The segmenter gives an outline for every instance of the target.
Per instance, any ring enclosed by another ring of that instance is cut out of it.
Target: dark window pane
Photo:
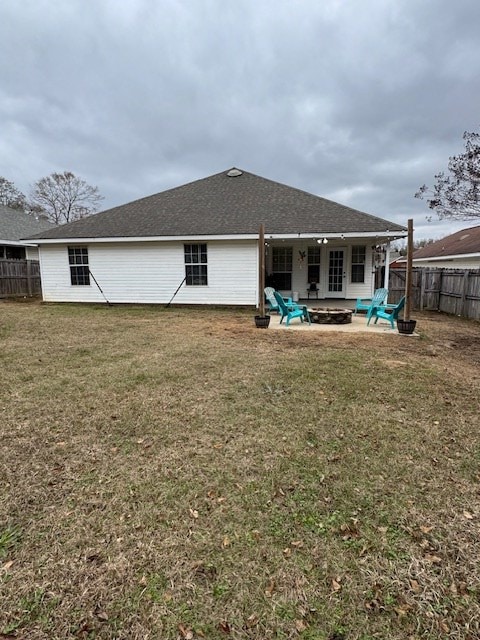
[[[189,285],[204,285],[204,286],[208,284],[207,279],[207,267],[203,265],[194,265],[190,266],[186,266],[186,284]]]
[[[351,278],[352,283],[363,283],[364,281],[364,274],[365,268],[363,264],[360,264],[356,265],[352,265],[352,269]]]
[[[272,279],[274,283],[274,288],[281,290],[291,290],[293,254],[293,247],[272,247]]]
[[[281,273],[277,272],[273,274],[273,278],[274,288],[278,290],[291,290],[291,284],[292,278],[291,273]]]
[[[292,247],[272,247],[272,263],[273,271],[283,272],[292,270],[293,255],[293,251]]]
[[[320,263],[320,253],[321,249],[320,246],[311,246],[309,247],[308,248],[308,264],[311,265],[319,265]]]
[[[90,285],[89,271],[88,267],[80,266],[71,267],[71,285]]]
[[[320,267],[321,266],[313,264],[315,265],[309,265],[308,268],[308,282],[310,283],[314,282],[318,284],[320,281]]]

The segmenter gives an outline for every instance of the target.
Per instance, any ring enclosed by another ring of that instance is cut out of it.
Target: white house
[[[237,169],[230,170],[123,205],[37,235],[30,239],[39,245],[43,296],[44,301],[134,303],[168,303],[176,293],[174,303],[186,304],[257,305],[260,299],[258,246],[259,226],[264,223],[267,281],[285,294],[298,293],[299,297],[306,297],[310,281],[317,283],[319,298],[350,298],[370,296],[374,287],[375,253],[377,246],[407,235],[404,227],[308,193]]]
[[[475,226],[470,228],[464,229],[423,247],[414,252],[412,258],[412,264],[416,267],[439,267],[453,269],[480,269],[480,226]]]

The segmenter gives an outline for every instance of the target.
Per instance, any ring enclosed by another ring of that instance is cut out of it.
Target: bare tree
[[[480,218],[480,134],[473,132],[465,132],[463,136],[465,143],[465,151],[457,156],[450,157],[448,165],[448,176],[443,171],[434,176],[437,181],[436,185],[431,190],[424,184],[414,196],[426,200],[429,208],[435,211],[440,219],[469,220]]]
[[[54,224],[61,224],[71,222],[95,213],[102,198],[96,186],[92,186],[70,172],[65,171],[61,173],[53,173],[37,181],[32,188],[30,199],[30,207],[41,210]]]
[[[417,250],[435,242],[435,240],[431,238],[426,239],[421,239],[413,241],[413,251]],[[407,245],[405,241],[398,242],[397,248],[401,256],[407,256]]]
[[[14,184],[5,178],[0,176],[0,204],[14,209],[25,210],[27,207],[26,196],[16,188]]]

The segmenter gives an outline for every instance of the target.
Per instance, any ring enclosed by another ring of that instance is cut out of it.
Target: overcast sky
[[[430,209],[413,195],[422,183],[434,184],[434,174],[447,168],[448,157],[463,151],[462,132],[478,130],[480,123],[480,0],[235,0],[0,0],[0,173],[28,195],[32,182],[54,171],[69,170],[98,187],[104,198],[104,210],[235,166],[402,224],[414,218],[415,238],[438,237],[475,223],[426,222]]]

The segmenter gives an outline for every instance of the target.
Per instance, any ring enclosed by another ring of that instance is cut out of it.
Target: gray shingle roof
[[[266,179],[244,171],[236,177],[229,177],[230,170],[117,207],[51,230],[35,237],[48,239],[77,238],[176,236],[257,234],[260,223],[264,223],[267,234],[375,232],[379,233],[405,231],[404,227],[286,185]]]
[[[18,241],[26,237],[51,229],[56,227],[50,222],[43,219],[38,219],[31,215],[27,214],[22,211],[15,210],[0,204],[0,241]]]
[[[475,253],[480,253],[480,226],[476,226],[470,228],[464,229],[423,247],[414,252],[412,258],[419,259]]]

